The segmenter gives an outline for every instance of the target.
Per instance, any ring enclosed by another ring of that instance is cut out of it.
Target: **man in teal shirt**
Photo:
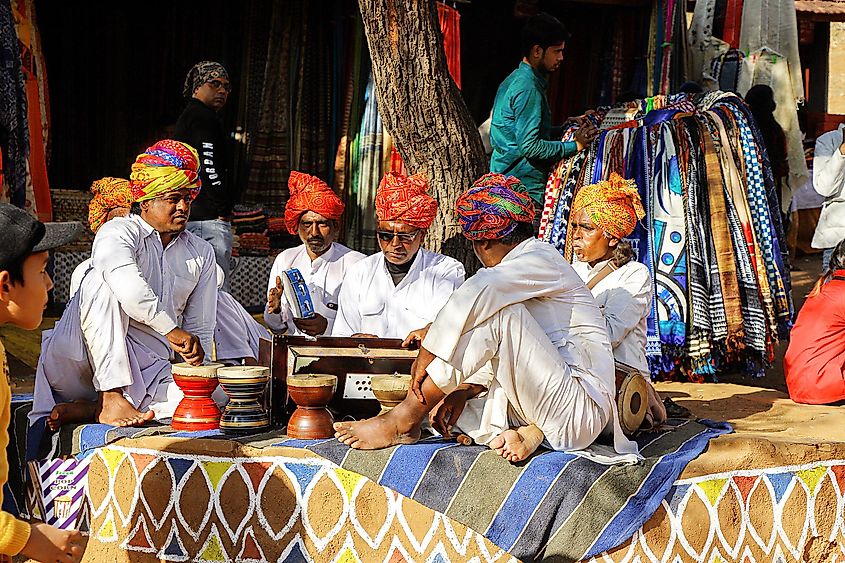
[[[546,182],[551,168],[560,159],[570,156],[587,147],[598,134],[598,130],[587,121],[576,133],[576,140],[568,142],[553,140],[562,130],[551,126],[551,113],[546,94],[548,75],[557,70],[562,62],[565,43],[569,35],[562,23],[548,14],[542,13],[530,18],[522,32],[523,61],[501,84],[496,95],[493,108],[490,135],[493,150],[490,168],[491,172],[516,176],[527,189],[538,210],[542,210]]]

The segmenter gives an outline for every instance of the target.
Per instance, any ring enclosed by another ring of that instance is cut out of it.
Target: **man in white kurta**
[[[289,233],[298,235],[304,244],[279,253],[274,261],[268,282],[268,303],[264,316],[267,326],[274,330],[294,335],[307,335],[331,334],[338,311],[340,289],[348,271],[355,264],[363,259],[364,255],[335,242],[344,205],[325,182],[313,176],[293,171],[289,180],[290,197],[286,205],[285,220]],[[295,319],[292,309],[282,295],[281,279],[285,270],[298,269],[309,289],[315,313],[314,317],[309,319]]]
[[[98,231],[93,244],[91,265],[49,339],[45,339],[38,369],[32,421],[51,413],[52,406],[60,402],[73,405],[95,402],[98,421],[120,425],[140,424],[148,420],[171,417],[183,394],[172,381],[170,365],[178,353],[191,363],[202,363],[205,350],[212,350],[216,314],[217,282],[213,248],[206,242],[183,229],[197,191],[196,152],[186,145],[165,140],[149,148],[133,166],[133,181],[138,167],[143,169],[133,194],[139,202],[136,214],[111,220]],[[138,164],[147,155],[160,164]]]
[[[362,260],[348,271],[339,298],[339,309],[332,335],[341,337],[354,335],[405,339],[411,331],[421,328],[430,323],[455,289],[464,281],[465,268],[455,259],[421,248],[426,233],[437,213],[437,201],[427,194],[428,186],[426,179],[421,175],[407,176],[389,173],[381,181],[375,200],[378,223],[377,238],[381,251]]]
[[[616,411],[613,357],[601,313],[581,280],[553,247],[532,238],[533,203],[514,178],[487,174],[457,201],[464,235],[473,240],[473,248],[485,267],[455,291],[427,331],[419,331],[422,347],[414,375],[420,386],[380,422],[336,423],[337,438],[355,448],[384,447],[383,433],[393,434],[392,442],[408,442],[418,435],[419,416],[435,407],[435,427],[448,433],[459,431],[491,447],[513,462],[525,458],[542,442],[554,450],[580,450],[589,447],[603,431],[613,436],[613,461],[637,459],[637,446],[623,436]],[[527,449],[520,446],[527,438],[517,431],[527,428],[538,429],[540,438]],[[394,433],[390,416],[401,425]],[[408,427],[406,418],[418,427]]]
[[[575,260],[572,264],[573,268],[586,285],[593,280],[598,280],[591,290],[596,302],[603,314],[615,359],[637,369],[645,374],[649,374],[649,368],[645,353],[647,322],[652,303],[651,278],[647,267],[643,264],[632,260],[613,270],[605,276],[598,277],[610,260],[599,261],[593,266],[586,262]]]
[[[816,140],[813,163],[813,187],[825,200],[812,241],[812,248],[824,249],[823,262],[823,269],[827,269],[833,249],[841,240],[845,239],[845,189],[845,124],[840,124],[838,128],[820,135]]]

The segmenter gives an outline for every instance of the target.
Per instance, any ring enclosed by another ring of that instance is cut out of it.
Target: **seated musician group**
[[[541,445],[557,450],[582,450],[604,433],[614,450],[613,459],[637,459],[637,446],[623,435],[615,403],[614,356],[647,373],[643,347],[651,284],[646,267],[620,256],[621,238],[631,233],[642,210],[635,189],[616,180],[582,189],[573,212],[573,235],[578,261],[574,269],[553,247],[534,238],[535,206],[518,179],[487,173],[457,200],[461,229],[484,267],[465,281],[465,268],[455,259],[422,248],[439,208],[423,176],[385,175],[376,195],[378,253],[367,257],[336,242],[344,205],[325,182],[306,174],[291,172],[285,222],[289,233],[298,234],[303,244],[277,255],[267,285],[266,323],[272,330],[292,334],[395,338],[420,342],[420,352],[414,367],[412,393],[388,414],[366,421],[336,423],[337,438],[354,448],[369,449],[416,441],[426,416],[444,436],[460,431],[512,461],[524,459]],[[185,230],[192,202],[200,188],[197,151],[185,144],[167,140],[155,144],[137,158],[128,181],[108,177],[94,183],[89,222],[96,234],[91,259],[74,271],[72,298],[53,331],[44,331],[31,422],[46,417],[51,430],[70,422],[96,421],[116,425],[137,425],[171,416],[182,395],[172,380],[171,365],[175,361],[255,363],[259,337],[269,334],[224,290],[211,245]],[[284,294],[283,275],[296,267],[308,287],[316,314],[297,319]]]

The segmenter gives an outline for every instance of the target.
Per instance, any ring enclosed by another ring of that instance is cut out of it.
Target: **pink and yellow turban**
[[[595,225],[614,238],[621,239],[631,234],[634,230],[638,220],[643,218],[645,214],[637,189],[636,184],[633,180],[626,180],[616,173],[612,173],[609,179],[598,183],[582,187],[575,196],[571,212],[573,216],[584,209]]]
[[[201,181],[198,174],[199,170],[199,160],[197,152],[194,148],[187,144],[172,140],[163,140],[156,143],[137,157],[131,168],[130,187],[133,200],[139,202],[157,198],[169,192],[186,188],[190,189],[192,200],[200,193]]]
[[[490,173],[484,175],[456,200],[457,211],[464,236],[471,240],[490,240],[501,239],[514,231],[520,222],[532,224],[535,216],[534,204],[521,182],[515,177]]]
[[[430,227],[436,215],[438,207],[438,202],[428,194],[428,183],[426,177],[421,174],[407,176],[390,172],[383,177],[376,194],[375,202],[377,218],[381,221],[400,221],[420,229],[426,229]]]
[[[328,219],[338,220],[342,214],[345,206],[340,199],[325,182],[314,176],[295,171],[291,171],[288,183],[290,195],[285,208],[285,224],[290,234],[296,234],[301,215],[308,211],[313,211]]]
[[[129,208],[133,201],[128,180],[121,178],[105,177],[94,182],[90,189],[93,197],[89,204],[89,225],[92,231],[96,232],[105,221],[108,214],[111,210],[118,208]]]

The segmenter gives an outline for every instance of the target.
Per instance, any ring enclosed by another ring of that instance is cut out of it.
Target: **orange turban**
[[[612,173],[609,179],[598,183],[582,187],[575,196],[571,212],[573,216],[582,209],[586,211],[595,225],[614,238],[620,239],[630,235],[634,231],[637,221],[646,216],[634,181],[625,179],[616,173]]]
[[[428,185],[426,177],[422,174],[407,176],[390,172],[383,177],[376,194],[375,202],[377,218],[381,221],[400,221],[420,229],[426,229],[430,227],[436,215],[439,203],[427,193]]]
[[[297,234],[299,220],[302,214],[308,211],[316,212],[326,218],[335,220],[339,219],[344,210],[344,204],[328,185],[317,177],[292,170],[288,182],[290,196],[285,209],[285,224],[290,234]]]
[[[120,178],[105,177],[94,182],[90,189],[93,197],[89,204],[89,225],[92,231],[96,232],[105,221],[108,214],[111,210],[118,208],[129,208],[133,201],[128,180]]]

